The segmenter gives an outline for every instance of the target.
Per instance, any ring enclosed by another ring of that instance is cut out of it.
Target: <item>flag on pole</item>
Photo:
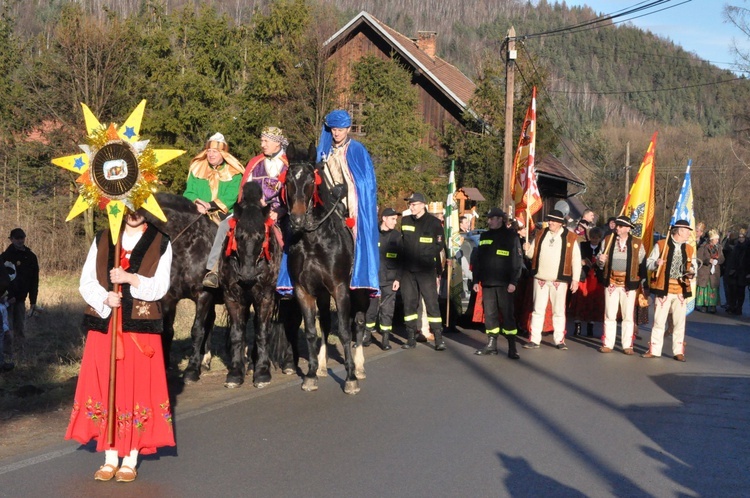
[[[655,152],[656,140],[658,132],[654,132],[649,145],[636,177],[623,205],[621,214],[629,217],[634,227],[631,231],[633,235],[642,239],[647,255],[653,246],[653,231],[655,207],[655,195],[654,191],[655,175]]]
[[[511,193],[515,207],[515,216],[525,217],[527,210],[530,217],[542,208],[542,199],[538,188],[535,167],[536,104],[536,86],[532,91],[532,99],[526,114],[519,139],[518,147],[515,154],[513,172],[511,183]]]
[[[695,234],[695,220],[693,204],[693,196],[690,171],[692,161],[688,160],[686,172],[675,208],[675,210],[670,221],[670,227],[674,225],[677,220],[686,220],[692,229],[687,244],[693,247],[694,254],[696,254],[697,244]],[[687,310],[688,315],[695,309],[695,300],[697,289],[697,282],[694,277],[691,281],[691,291],[692,296],[686,300]]]
[[[455,256],[461,245],[461,239],[459,225],[458,210],[455,198],[456,190],[455,173],[454,169],[456,161],[452,161],[448,184],[448,191],[445,209],[445,235],[450,253],[451,258]]]

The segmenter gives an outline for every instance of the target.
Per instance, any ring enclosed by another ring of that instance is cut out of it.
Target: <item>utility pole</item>
[[[507,34],[506,71],[506,86],[505,119],[503,189],[503,207],[514,204],[511,195],[511,185],[513,161],[513,114],[514,92],[514,69],[517,52],[515,49],[515,29],[511,26]]]
[[[625,199],[628,196],[630,188],[630,142],[628,141],[626,145],[625,173]]]

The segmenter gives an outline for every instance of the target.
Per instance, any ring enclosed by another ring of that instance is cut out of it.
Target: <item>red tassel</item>
[[[229,230],[227,235],[228,239],[225,255],[228,257],[234,252],[236,251],[237,247],[235,236],[234,236],[236,224],[236,219],[233,217],[228,218]]]
[[[345,221],[346,225],[349,229],[353,229],[356,224],[356,220],[355,219],[351,217],[347,217]]]

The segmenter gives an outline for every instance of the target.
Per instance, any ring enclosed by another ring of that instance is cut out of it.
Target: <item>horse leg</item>
[[[210,293],[202,292],[196,297],[196,308],[194,321],[191,330],[191,337],[193,345],[193,349],[187,366],[183,375],[183,381],[187,384],[193,383],[199,381],[201,370],[201,364],[203,357],[203,350],[206,340],[206,321],[208,317],[213,310],[213,297]]]
[[[266,293],[257,299],[254,306],[257,317],[255,335],[255,348],[257,356],[257,360],[255,364],[253,379],[253,383],[256,388],[262,388],[267,386],[271,381],[270,364],[268,346],[269,324],[272,318],[274,303],[274,298],[273,293]]]
[[[230,331],[229,335],[230,345],[230,363],[226,379],[224,386],[228,388],[235,388],[240,386],[244,381],[245,374],[244,343],[244,336],[247,323],[248,308],[244,303],[240,302],[227,300],[226,305],[228,313],[230,317]]]
[[[280,317],[284,317],[283,321],[284,332],[286,336],[287,344],[282,367],[282,372],[286,375],[292,375],[297,371],[297,367],[299,360],[299,345],[298,341],[299,331],[302,319],[299,307],[295,300],[282,300],[279,305],[280,307]]]
[[[321,331],[321,347],[318,356],[318,366],[317,375],[320,377],[328,377],[327,364],[327,351],[328,339],[331,332],[332,326],[330,306],[331,302],[330,295],[327,294],[316,299],[319,313],[319,320]]]
[[[201,347],[201,367],[207,371],[211,369],[211,361],[212,359],[211,346],[213,331],[216,315],[215,309],[213,305],[210,305],[203,325],[204,329],[204,338]]]
[[[304,320],[305,332],[305,338],[307,342],[308,350],[308,370],[303,379],[302,389],[306,391],[316,391],[318,388],[317,374],[318,368],[318,355],[322,341],[318,336],[315,325],[316,306],[315,299],[300,287],[295,287],[295,294],[300,305]]]
[[[346,377],[344,391],[347,394],[357,394],[360,390],[357,379],[355,375],[355,371],[352,350],[352,340],[350,316],[351,308],[350,290],[345,282],[336,286],[335,295],[337,310],[339,335],[344,351],[344,358],[346,370]]]
[[[165,297],[162,301],[163,325],[163,329],[161,337],[163,351],[165,371],[169,369],[171,364],[170,359],[171,345],[173,341],[174,333],[174,323],[176,315],[176,309],[177,301],[170,296],[169,298]]]
[[[363,312],[357,312],[353,321],[353,326],[356,336],[356,343],[354,347],[354,355],[355,377],[359,380],[366,379],[366,374],[364,366],[365,359],[364,354],[364,346],[362,340],[364,334],[365,324],[365,317]]]

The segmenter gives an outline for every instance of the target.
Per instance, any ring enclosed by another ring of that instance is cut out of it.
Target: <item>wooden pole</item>
[[[115,425],[116,420],[115,405],[116,356],[116,351],[117,337],[119,330],[119,321],[120,307],[112,308],[110,317],[109,330],[111,336],[109,381],[108,398],[107,431],[107,441],[109,446],[113,448],[115,441]],[[118,268],[120,263],[121,241],[121,237],[119,237],[115,246],[114,263],[114,268]],[[120,290],[120,284],[115,283],[113,291],[119,294]]]
[[[630,184],[630,142],[628,141],[626,145],[625,173],[625,197],[629,196]]]
[[[515,42],[515,29],[511,26],[507,35],[506,72],[505,120],[504,151],[503,194],[502,205],[507,205],[511,204],[511,184],[513,161],[513,115],[514,93],[514,69],[516,57]]]

